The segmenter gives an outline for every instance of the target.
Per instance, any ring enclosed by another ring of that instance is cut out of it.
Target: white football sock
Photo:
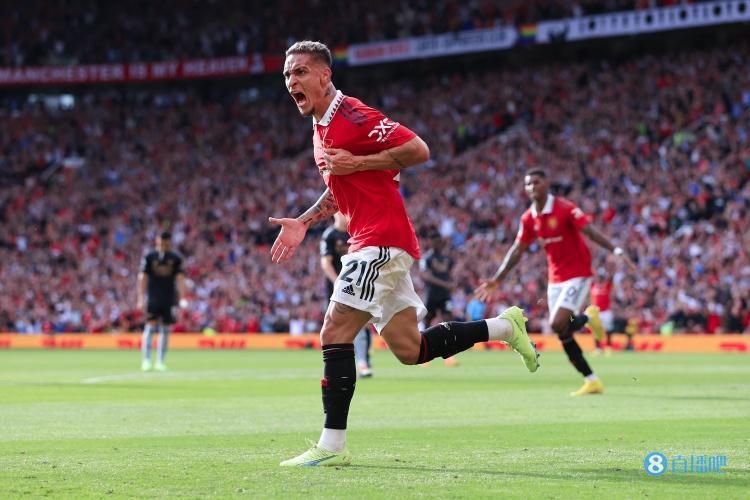
[[[584,378],[588,381],[594,381],[598,380],[598,378],[596,374],[592,373]]]
[[[510,340],[513,334],[513,328],[511,322],[505,318],[493,318],[485,319],[488,328],[489,340],[495,340],[506,341]]]
[[[150,361],[151,355],[151,346],[152,342],[151,331],[151,323],[146,323],[143,333],[142,338],[142,357],[144,361]]]
[[[332,429],[324,428],[322,432],[318,443],[318,447],[330,452],[340,452],[345,448],[346,440],[346,429]]]
[[[159,328],[160,333],[157,344],[158,362],[163,364],[164,362],[169,340],[169,332],[167,327],[162,324]]]

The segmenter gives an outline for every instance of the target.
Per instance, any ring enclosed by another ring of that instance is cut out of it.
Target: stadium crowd
[[[0,67],[108,63],[124,63],[282,52],[293,39],[318,38],[323,32],[331,48],[365,42],[491,27],[499,25],[520,25],[544,20],[696,2],[696,0],[580,0],[573,2],[558,0],[473,0],[469,1],[443,0],[432,1],[384,0],[374,3],[339,0],[278,0],[272,3],[256,0],[212,0],[208,9],[204,0],[133,0],[126,2],[99,2],[92,0],[31,0],[15,3],[0,16]]]
[[[413,221],[424,243],[435,230],[450,240],[456,264],[453,304],[456,316],[462,316],[478,278],[491,275],[514,238],[520,213],[528,206],[522,192],[523,171],[536,165],[549,169],[557,191],[575,201],[638,262],[636,275],[607,261],[602,252],[594,251],[598,269],[614,281],[614,308],[621,325],[641,331],[750,331],[750,121],[750,49],[746,44],[720,49],[633,58],[620,63],[553,64],[472,74],[455,73],[341,90],[376,105],[423,136],[432,147],[432,162],[403,173],[403,193]],[[169,228],[185,262],[192,306],[180,314],[176,331],[215,330],[229,332],[317,331],[326,299],[317,250],[318,228],[288,265],[271,266],[267,250],[277,231],[265,222],[268,215],[293,216],[305,210],[324,188],[312,162],[309,125],[279,89],[204,96],[189,90],[140,90],[124,94],[97,90],[78,97],[71,109],[51,109],[40,103],[9,99],[0,108],[0,320],[0,332],[137,330],[144,319],[135,307],[135,281],[140,259],[158,231]],[[543,251],[532,246],[532,256],[523,260],[488,313],[519,300],[531,313],[533,329],[541,329],[546,315]],[[423,288],[415,269],[416,287]]]

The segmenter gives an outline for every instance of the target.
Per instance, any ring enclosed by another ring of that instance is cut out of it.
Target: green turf
[[[581,383],[562,354],[544,354],[541,371],[531,376],[511,353],[473,352],[461,355],[462,367],[447,368],[436,362],[427,368],[401,366],[386,352],[375,353],[376,378],[359,382],[350,417],[349,445],[355,464],[345,468],[280,468],[277,463],[306,449],[305,439],[316,439],[322,422],[319,397],[320,357],[319,352],[171,352],[168,373],[140,373],[137,352],[1,351],[0,366],[0,498],[48,497],[67,498],[390,498],[433,497],[456,498],[750,498],[750,357],[743,355],[622,354],[591,360],[607,386],[607,395],[574,399],[567,395]],[[728,464],[723,474],[671,474],[651,478],[643,470],[644,455],[655,450],[668,455],[727,455]]]

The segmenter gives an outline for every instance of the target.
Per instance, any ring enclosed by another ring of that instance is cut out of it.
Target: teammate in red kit
[[[548,302],[551,329],[557,334],[570,361],[585,378],[584,386],[571,394],[577,396],[604,392],[604,386],[591,369],[584,357],[582,350],[572,334],[588,321],[587,315],[579,314],[588,296],[592,278],[591,254],[582,234],[617,256],[624,256],[623,250],[613,245],[606,236],[590,224],[590,218],[569,200],[549,194],[549,184],[545,170],[533,169],[525,175],[525,191],[533,203],[522,216],[517,237],[494,276],[480,285],[476,291],[478,298],[486,301],[498,285],[519,261],[522,255],[537,238],[545,249],[548,265]],[[633,264],[625,257],[628,263]]]
[[[336,281],[320,334],[325,372],[321,384],[325,423],[320,439],[310,450],[280,464],[286,466],[338,465],[348,464],[351,458],[345,446],[347,419],[356,379],[355,360],[352,341],[363,326],[371,322],[397,358],[404,364],[420,364],[439,356],[446,358],[489,339],[505,341],[519,353],[530,372],[538,369],[537,353],[526,332],[523,310],[513,306],[496,318],[465,323],[449,322],[418,331],[418,319],[424,316],[425,308],[413,287],[409,272],[412,263],[420,257],[418,241],[398,189],[399,170],[428,161],[428,146],[409,129],[356,99],[337,91],[331,80],[331,53],[325,45],[318,42],[297,42],[287,50],[283,73],[287,88],[302,115],[312,117],[314,158],[327,189],[313,206],[297,218],[268,219],[282,228],[271,249],[272,262],[279,263],[291,258],[311,225],[329,218],[338,210],[349,220],[349,253],[342,257],[342,269]]]
[[[605,351],[608,356],[611,352],[611,334],[613,323],[613,315],[611,309],[611,302],[612,282],[603,275],[601,270],[592,283],[590,292],[591,304],[586,308],[585,313],[589,318],[589,328],[594,336],[595,342],[595,354],[600,354]]]
[[[611,297],[613,289],[613,285],[612,280],[605,271],[599,271],[597,274],[591,287],[591,305],[587,307],[585,313],[589,318],[589,328],[595,336],[595,354],[600,354],[603,352],[607,355],[611,355],[611,338],[614,328],[614,316],[611,306]],[[625,350],[633,351],[633,338],[629,331],[625,332],[627,339]]]

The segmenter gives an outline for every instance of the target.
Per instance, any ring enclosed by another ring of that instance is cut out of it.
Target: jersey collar
[[[328,108],[323,116],[320,121],[316,121],[314,117],[312,118],[313,126],[318,125],[324,126],[328,126],[338,108],[343,100],[344,96],[340,90],[337,90],[336,94],[330,104]]]
[[[553,206],[554,200],[554,196],[548,193],[547,199],[544,206],[542,210],[542,214],[548,214],[552,213]],[[536,205],[532,202],[531,208],[531,212],[534,217],[539,217],[536,209]]]

